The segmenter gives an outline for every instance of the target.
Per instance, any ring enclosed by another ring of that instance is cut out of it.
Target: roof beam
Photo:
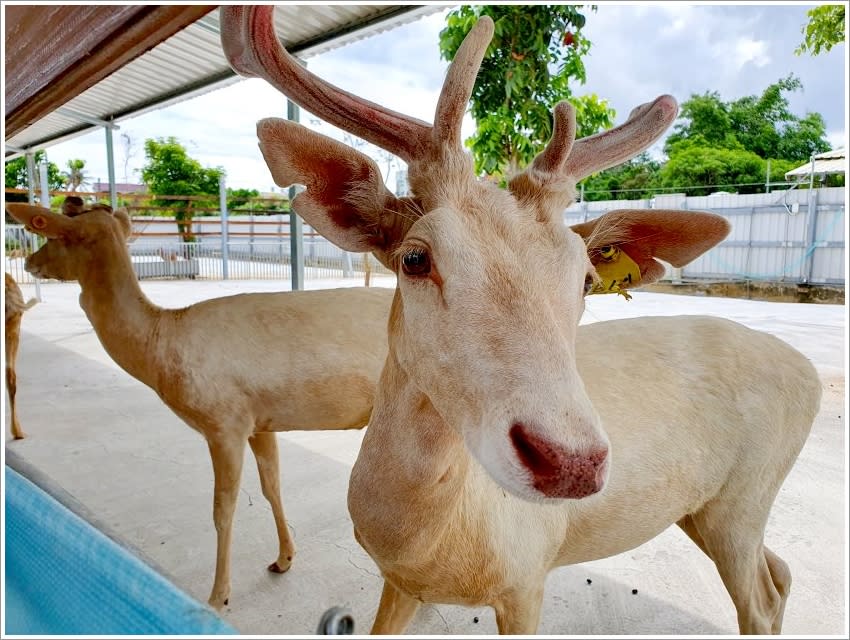
[[[75,111],[66,107],[61,107],[55,110],[56,112],[71,119],[115,130],[120,129],[120,127],[112,122]]]
[[[6,66],[5,113],[6,140],[10,138],[91,87],[118,69],[213,10],[218,5],[111,5],[107,6],[59,5],[5,5]]]

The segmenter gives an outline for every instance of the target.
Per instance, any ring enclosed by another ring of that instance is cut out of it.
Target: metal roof
[[[17,157],[27,150],[37,150],[87,133],[109,122],[114,123],[206,93],[241,80],[231,69],[222,51],[219,32],[219,11],[211,12],[97,83],[63,105],[6,140],[6,160]],[[283,43],[292,54],[304,59],[416,20],[425,15],[444,10],[444,6],[398,5],[354,5],[348,4],[324,5],[311,3],[302,5],[279,4],[275,12],[276,30]]]
[[[815,155],[814,158],[814,170],[812,173],[812,162],[810,161],[792,170],[785,173],[786,180],[807,177],[813,173],[816,175],[839,174],[845,173],[847,164],[846,147],[833,150]]]

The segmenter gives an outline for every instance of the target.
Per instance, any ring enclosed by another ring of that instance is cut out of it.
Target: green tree
[[[802,89],[802,84],[798,78],[791,75],[768,86],[760,96],[752,95],[728,102],[723,102],[717,92],[707,92],[701,95],[694,95],[682,104],[679,119],[672,134],[666,139],[664,150],[669,156],[680,141],[689,141],[727,149],[743,149],[754,153],[763,158],[780,158],[792,161],[805,161],[813,153],[829,150],[830,146],[826,139],[826,128],[822,116],[816,113],[809,113],[801,118],[791,113],[786,93]]]
[[[239,189],[227,188],[227,204],[228,210],[231,210],[246,206],[255,198],[259,197],[259,191],[252,189]]]
[[[719,148],[686,141],[675,146],[668,160],[659,171],[663,187],[680,189],[691,196],[705,195],[718,190],[752,193],[764,191],[766,161],[753,152],[742,149]]]
[[[845,5],[824,5],[808,10],[809,22],[801,28],[805,40],[794,50],[797,56],[807,52],[813,55],[818,55],[823,51],[828,53],[834,45],[845,42]]]
[[[5,163],[5,188],[10,189],[28,189],[28,180],[26,158],[22,156]],[[60,169],[56,164],[48,161],[46,152],[42,149],[34,154],[36,173],[34,186],[37,192],[40,188],[39,183],[38,165],[47,162],[48,190],[58,190],[62,189],[64,182]],[[13,202],[24,202],[28,199],[26,194],[6,194],[6,201]]]
[[[216,196],[219,192],[219,180],[223,173],[223,168],[205,168],[196,160],[188,156],[186,150],[174,136],[166,138],[148,139],[144,143],[146,162],[141,171],[142,178],[150,193],[156,196],[190,196],[184,199],[176,198],[153,198],[152,203],[156,206],[171,207],[174,211],[179,233],[184,242],[195,241],[190,232],[191,225],[193,197],[205,195]],[[215,202],[211,197],[210,202]]]
[[[629,200],[650,198],[661,185],[660,169],[661,163],[651,158],[648,152],[644,152],[622,164],[594,174],[583,181],[584,193],[584,200],[588,201],[611,200]]]
[[[577,136],[582,137],[612,126],[615,113],[608,103],[594,95],[575,98],[569,86],[571,80],[585,82],[585,70],[582,58],[589,51],[591,42],[580,32],[585,23],[581,5],[479,5],[461,7],[447,14],[447,27],[440,32],[440,52],[444,59],[451,60],[465,37],[480,15],[490,15],[495,23],[494,35],[481,66],[471,97],[471,112],[478,130],[466,143],[473,153],[477,172],[504,179],[528,164],[547,142],[551,133],[553,107],[562,100],[570,100],[577,109]]]
[[[66,188],[71,191],[77,191],[78,188],[88,184],[88,177],[85,172],[85,160],[79,159],[69,159],[66,165],[68,170],[62,174]]]

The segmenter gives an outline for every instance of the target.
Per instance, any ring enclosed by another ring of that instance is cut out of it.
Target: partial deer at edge
[[[25,439],[25,434],[21,428],[17,414],[16,395],[17,387],[16,362],[20,339],[20,331],[21,323],[24,312],[39,302],[37,298],[33,298],[25,303],[23,299],[23,295],[17,283],[11,275],[6,271],[5,276],[5,346],[6,384],[9,401],[11,417],[11,432],[14,439]]]
[[[461,122],[477,71],[493,32],[492,19],[480,18],[449,67],[432,126],[356,97],[315,77],[284,52],[274,31],[272,7],[222,7],[222,42],[231,65],[242,75],[263,77],[303,108],[407,161],[412,198],[396,198],[384,187],[377,164],[363,154],[292,122],[267,118],[256,125],[262,152],[278,186],[305,185],[292,206],[317,230],[345,250],[370,251],[399,277],[389,323],[389,348],[371,420],[351,476],[348,502],[356,537],[382,571],[384,588],[372,632],[402,633],[421,602],[493,606],[500,633],[534,633],[538,626],[545,576],[555,567],[613,555],[637,546],[677,523],[714,562],[737,610],[741,633],[779,633],[790,582],[788,566],[762,543],[768,514],[779,488],[804,443],[818,409],[822,388],[809,360],[778,339],[725,320],[690,316],[613,321],[578,327],[586,292],[594,287],[609,255],[621,254],[629,276],[618,280],[622,289],[652,282],[665,273],[659,259],[681,267],[724,239],[730,226],[719,216],[694,211],[622,210],[567,229],[561,216],[582,177],[630,159],[657,139],[677,116],[677,102],[667,95],[636,108],[621,127],[575,141],[575,110],[565,102],[555,108],[551,139],[527,170],[512,178],[506,191],[478,179],[461,142]]]
[[[213,518],[217,534],[216,575],[209,601],[216,609],[228,603],[231,588],[230,555],[233,516],[239,489],[245,446],[249,444],[257,462],[262,491],[272,508],[279,542],[278,558],[268,567],[271,572],[285,572],[296,551],[285,520],[279,486],[279,458],[275,431],[361,428],[368,423],[378,377],[387,352],[386,323],[393,293],[392,289],[356,287],[326,290],[242,294],[203,301],[181,309],[163,309],[153,304],[144,294],[135,276],[126,244],[132,225],[124,209],[113,213],[102,205],[71,218],[26,203],[5,205],[13,217],[49,241],[26,261],[26,270],[40,277],[80,281],[80,303],[106,351],[125,371],[154,390],[165,404],[208,441],[214,474]]]

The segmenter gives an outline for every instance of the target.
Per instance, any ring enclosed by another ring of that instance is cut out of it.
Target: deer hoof
[[[268,566],[268,570],[273,573],[277,573],[279,574],[284,573],[290,569],[291,565],[291,557],[287,559],[286,564],[283,564],[279,561],[275,561]]]

